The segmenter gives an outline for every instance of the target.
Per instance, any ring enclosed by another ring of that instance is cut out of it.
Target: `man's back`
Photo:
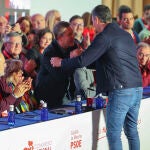
[[[102,31],[102,37],[103,35],[106,40],[107,38],[107,48],[105,52],[101,58],[97,61],[97,67],[99,67],[102,69],[98,69],[97,79],[98,78],[102,75],[104,75],[104,78],[99,78],[101,79],[99,85],[102,86],[98,88],[105,90],[104,91],[121,88],[129,88],[139,86],[141,86],[140,74],[138,66],[138,64],[136,56],[136,46],[135,46],[131,36],[127,33],[120,29],[114,24],[109,24],[104,31],[103,33]],[[104,79],[105,83],[103,85],[102,83]]]
[[[109,23],[102,32],[97,35],[94,40],[88,48],[83,54],[73,61],[67,64],[67,60],[63,60],[62,63],[62,67],[66,70],[73,67],[73,68],[86,66],[90,64],[96,60],[96,73],[97,89],[97,93],[110,91],[114,89],[120,89],[125,88],[138,87],[142,85],[141,77],[136,56],[136,47],[132,38],[130,34],[121,29],[120,28],[119,26],[113,23]]]

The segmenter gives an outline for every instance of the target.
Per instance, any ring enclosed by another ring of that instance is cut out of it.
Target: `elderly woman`
[[[16,112],[19,113],[23,112],[28,111],[31,109],[31,104],[33,108],[33,104],[34,105],[32,101],[28,95],[27,97],[27,90],[28,92],[31,88],[32,79],[30,78],[24,80],[24,77],[22,76],[23,72],[22,69],[23,65],[21,61],[19,60],[14,59],[10,59],[5,61],[7,66],[5,70],[5,75],[2,77],[0,79],[0,116],[4,116],[9,110],[9,105],[14,105],[15,107]]]
[[[138,44],[137,51],[138,49],[137,56],[139,62],[139,66],[141,71],[143,83],[143,87],[149,86],[150,84],[150,45],[146,43],[142,42],[141,42]]]

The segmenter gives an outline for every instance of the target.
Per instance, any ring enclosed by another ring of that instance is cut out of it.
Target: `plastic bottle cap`
[[[85,103],[83,103],[82,106],[85,107],[88,105]]]
[[[14,105],[10,105],[9,107],[10,111],[14,111]]]
[[[43,107],[47,107],[47,103],[45,103],[44,102]]]
[[[79,101],[81,101],[81,95],[77,95],[77,96],[76,100]]]
[[[40,100],[40,104],[44,104],[44,101],[42,100]]]

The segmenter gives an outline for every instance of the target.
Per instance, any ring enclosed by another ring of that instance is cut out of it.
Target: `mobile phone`
[[[16,24],[12,24],[11,27],[13,29],[15,25]]]

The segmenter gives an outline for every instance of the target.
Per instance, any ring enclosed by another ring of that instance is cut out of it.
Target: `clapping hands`
[[[31,89],[32,84],[32,80],[29,76],[29,78],[25,80],[24,81],[19,83],[16,85],[13,93],[16,98],[18,98],[24,95],[24,93]]]

